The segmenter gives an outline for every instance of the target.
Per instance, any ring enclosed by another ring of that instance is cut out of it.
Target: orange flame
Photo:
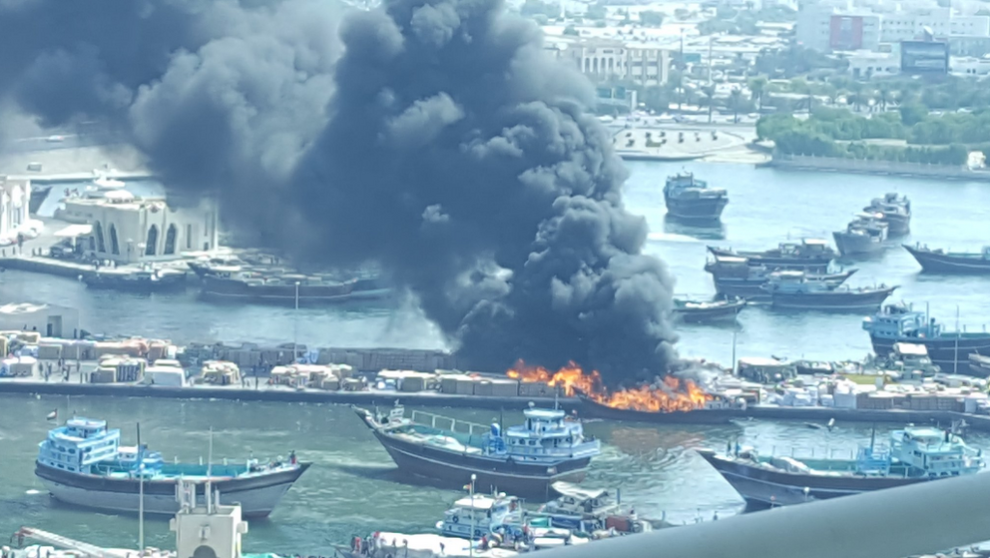
[[[714,397],[707,393],[691,380],[680,380],[671,376],[664,377],[662,387],[645,385],[630,389],[624,389],[610,394],[604,386],[599,373],[595,371],[586,374],[579,366],[572,362],[553,373],[542,367],[527,366],[521,359],[513,368],[507,371],[507,376],[523,383],[531,383],[542,382],[551,387],[562,387],[565,395],[573,397],[578,390],[597,403],[613,408],[649,412],[684,412],[704,408]]]

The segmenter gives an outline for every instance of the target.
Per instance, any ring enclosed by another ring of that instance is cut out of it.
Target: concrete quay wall
[[[235,387],[173,387],[115,384],[88,384],[80,383],[16,381],[0,381],[0,394],[16,394],[76,396],[144,397],[166,399],[206,399],[300,403],[350,404],[364,406],[391,406],[398,400],[408,406],[473,408],[482,409],[525,409],[530,401],[541,407],[554,406],[554,398],[528,397],[497,397],[454,395],[433,392],[411,393],[376,391],[359,391],[355,392],[308,389],[300,390],[262,386],[258,389]],[[568,410],[580,408],[580,401],[575,398],[562,398],[558,400],[561,407]]]
[[[892,161],[803,156],[775,154],[771,161],[761,164],[760,166],[794,170],[836,172],[926,178],[934,178],[965,181],[990,181],[990,171],[974,171],[962,166],[928,164]]]
[[[345,404],[363,406],[391,406],[397,400],[408,406],[520,410],[527,408],[530,402],[542,407],[554,406],[555,399],[543,397],[496,397],[446,394],[432,392],[410,393],[375,391],[346,392],[261,386],[257,389],[238,387],[195,387],[175,388],[155,386],[111,384],[57,383],[12,380],[0,382],[0,395],[28,395],[139,397],[170,399],[205,399],[299,403]],[[904,424],[940,424],[947,427],[954,421],[964,419],[973,430],[990,431],[990,416],[941,411],[869,410],[808,407],[751,406],[745,409],[725,409],[670,413],[649,413],[609,409],[596,405],[583,403],[580,399],[567,397],[556,401],[565,410],[579,410],[583,417],[635,422],[691,424],[710,424],[749,419],[807,421],[823,425],[833,418],[838,422],[876,422]]]

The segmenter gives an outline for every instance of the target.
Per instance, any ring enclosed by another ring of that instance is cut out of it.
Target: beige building
[[[31,192],[31,185],[28,179],[15,179],[0,175],[0,237],[15,237],[17,233],[22,227],[27,225],[29,220],[29,204]]]
[[[668,78],[670,65],[670,51],[658,47],[598,39],[585,39],[566,37],[554,37],[546,49],[559,59],[571,61],[581,72],[595,83],[608,83],[613,84],[624,82],[641,86],[657,86],[665,84]]]
[[[85,223],[91,226],[89,237],[83,241],[84,249],[98,258],[111,260],[121,263],[140,263],[175,259],[185,252],[216,249],[218,241],[218,217],[215,204],[204,200],[195,207],[170,207],[164,198],[135,198],[125,191],[111,192],[106,198],[89,199],[85,198],[66,199],[64,210],[60,211],[58,217],[74,223]]]

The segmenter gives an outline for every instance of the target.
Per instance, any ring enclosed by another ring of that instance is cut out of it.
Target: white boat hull
[[[66,485],[47,479],[41,478],[42,483],[55,499],[68,504],[111,512],[139,513],[139,494],[104,491],[97,491]],[[221,503],[227,505],[238,503],[242,506],[242,514],[247,517],[268,516],[292,486],[292,482],[284,483],[247,490],[228,497],[221,493]],[[144,494],[144,510],[146,514],[161,515],[173,515],[178,512],[179,506],[175,495]]]

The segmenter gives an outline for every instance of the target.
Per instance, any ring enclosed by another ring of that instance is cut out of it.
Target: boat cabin
[[[818,255],[820,256],[831,255],[832,251],[827,240],[821,239],[812,239],[803,239],[799,242],[785,242],[779,244],[780,255],[784,257],[808,257]]]
[[[74,418],[67,421],[66,425],[49,431],[47,439],[39,444],[38,462],[46,466],[74,473],[89,473],[92,466],[102,462],[116,459],[120,441],[120,429],[107,429],[106,421],[81,418]]]
[[[443,535],[464,538],[479,539],[483,536],[489,535],[505,525],[522,525],[522,506],[515,496],[506,496],[505,493],[491,496],[477,494],[457,500],[452,507],[444,513],[444,519],[436,525]]]
[[[531,407],[524,412],[525,421],[523,425],[509,427],[505,434],[505,450],[512,458],[524,461],[543,461],[556,462],[560,460],[586,456],[590,457],[599,454],[600,441],[591,439],[584,439],[582,423],[567,417],[565,411],[558,409],[539,409]],[[493,437],[499,433],[493,427]]]
[[[886,339],[917,338],[935,338],[942,335],[942,325],[937,323],[933,317],[928,321],[924,313],[913,311],[909,306],[902,304],[891,304],[883,307],[880,312],[864,319],[862,327],[873,336]]]
[[[891,450],[892,458],[907,468],[909,476],[922,476],[933,478],[955,476],[977,472],[983,468],[984,464],[981,451],[967,446],[960,437],[948,431],[927,427],[922,428],[910,427],[891,433]]]
[[[682,172],[667,178],[665,186],[665,190],[677,190],[691,188],[707,188],[707,182],[696,178],[689,172]]]
[[[618,490],[616,490],[614,496],[612,491],[604,489],[583,489],[568,483],[558,482],[553,485],[554,490],[562,495],[558,498],[547,503],[539,511],[544,514],[583,517],[602,517],[615,511],[620,502]]]
[[[893,345],[889,358],[888,367],[900,372],[900,379],[914,379],[920,377],[928,377],[933,376],[939,372],[940,368],[931,361],[925,345],[921,344],[902,342],[898,342]]]
[[[770,358],[750,357],[752,358],[739,358],[737,365],[737,373],[739,377],[762,384],[776,383],[797,377],[796,367],[789,361]]]

